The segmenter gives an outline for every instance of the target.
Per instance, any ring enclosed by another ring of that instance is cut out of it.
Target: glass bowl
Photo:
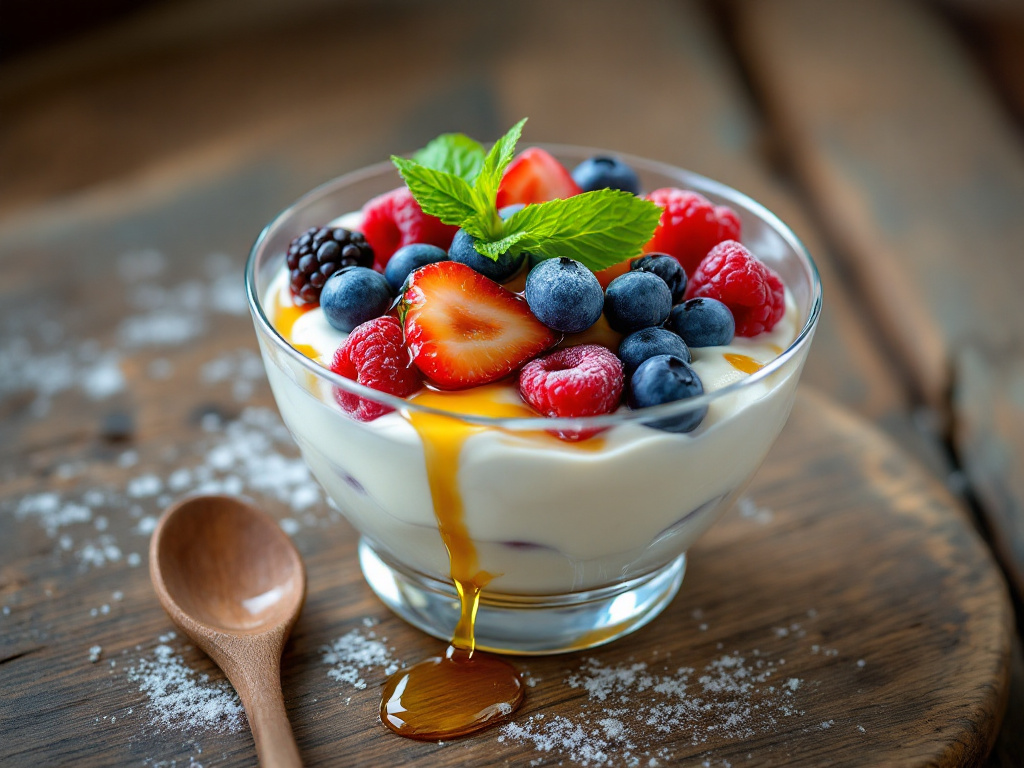
[[[539,654],[578,650],[607,642],[639,628],[663,610],[681,586],[687,550],[736,499],[759,466],[788,417],[821,308],[821,286],[816,267],[800,240],[771,212],[738,191],[690,172],[648,160],[619,155],[637,171],[644,191],[669,186],[696,190],[716,204],[730,205],[741,218],[744,244],[783,278],[799,313],[796,337],[777,357],[753,374],[701,397],[646,409],[578,419],[504,418],[461,414],[380,393],[336,375],[293,348],[271,324],[264,304],[270,285],[281,272],[288,243],[301,232],[361,208],[365,201],[402,184],[394,167],[388,162],[339,177],[312,191],[275,217],[255,242],[246,269],[247,295],[270,384],[282,417],[317,480],[360,534],[359,559],[366,581],[385,604],[410,623],[443,640],[450,640],[461,613],[453,572],[481,587],[475,629],[476,647],[502,653]],[[394,408],[394,412],[370,422],[355,421],[336,404],[336,387]],[[708,415],[696,430],[681,435],[650,426],[705,407]],[[598,152],[584,147],[547,146],[568,168]],[[556,439],[548,431],[605,428],[597,437],[575,443]],[[443,499],[435,511],[434,494]]]

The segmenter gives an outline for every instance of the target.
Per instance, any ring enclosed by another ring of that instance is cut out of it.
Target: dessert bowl
[[[814,262],[793,232],[765,207],[735,190],[691,172],[647,160],[618,155],[635,169],[644,190],[673,186],[698,192],[717,205],[729,205],[741,220],[744,245],[781,277],[787,288],[789,327],[778,330],[771,360],[729,378],[701,396],[647,408],[579,418],[545,418],[516,405],[501,392],[437,398],[431,391],[406,399],[367,388],[317,363],[287,341],[273,299],[290,241],[308,228],[330,222],[403,183],[391,162],[342,176],[307,194],[272,220],[255,242],[246,269],[247,294],[268,378],[281,415],[315,477],[360,535],[359,558],[367,582],[384,603],[411,624],[448,641],[461,616],[459,586],[472,579],[481,590],[475,620],[475,647],[502,653],[541,654],[577,650],[607,642],[639,628],[663,610],[681,586],[688,549],[742,492],[786,422],[820,313],[822,288]],[[395,410],[368,423],[354,419],[337,404],[338,389]],[[596,153],[584,147],[546,146],[555,157],[570,166]],[[705,409],[707,414],[696,430],[680,433],[658,428]],[[559,440],[553,433],[601,430],[586,441]]]

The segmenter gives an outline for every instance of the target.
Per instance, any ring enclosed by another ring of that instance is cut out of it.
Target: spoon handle
[[[302,763],[285,707],[280,678],[280,648],[259,653],[255,653],[247,659],[246,669],[240,670],[241,674],[228,674],[240,696],[250,724],[261,768],[301,768]]]
[[[292,729],[288,720],[281,691],[278,687],[276,691],[263,691],[253,696],[251,701],[246,704],[246,712],[249,719],[260,764],[264,768],[301,768],[302,763]]]

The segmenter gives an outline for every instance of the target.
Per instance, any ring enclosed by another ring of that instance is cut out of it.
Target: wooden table
[[[1012,5],[739,0],[712,6],[689,2],[515,4],[265,3],[218,1],[154,5],[63,43],[0,62],[0,646],[0,760],[4,765],[251,764],[252,747],[214,668],[176,637],[148,588],[144,552],[154,517],[169,497],[203,487],[252,494],[280,517],[311,563],[312,598],[287,657],[286,695],[308,763],[340,766],[357,754],[430,763],[586,763],[587,755],[564,746],[539,751],[540,715],[598,718],[615,761],[630,749],[606,707],[572,686],[634,661],[665,677],[669,670],[656,654],[688,648],[696,671],[757,648],[783,683],[793,678],[801,714],[729,739],[707,719],[700,737],[659,739],[633,728],[632,754],[648,759],[764,764],[983,764],[1024,764],[1024,682],[1018,650],[1008,655],[1012,614],[995,560],[1017,600],[1024,592],[1024,406],[1021,402],[1024,169],[1020,96],[1021,12]],[[761,200],[795,228],[821,265],[828,305],[804,378],[821,394],[803,392],[792,423],[746,501],[696,548],[684,591],[667,616],[635,639],[590,655],[524,663],[535,683],[518,732],[423,749],[383,737],[367,718],[383,669],[434,647],[375,604],[344,555],[353,535],[309,482],[273,410],[237,281],[248,245],[273,213],[318,182],[456,129],[487,140],[524,115],[530,116],[527,140],[581,143],[658,158],[722,180]],[[962,610],[954,616],[923,611],[950,639],[932,646],[912,630],[884,649],[899,613],[859,614],[856,629],[839,614],[857,580],[808,579],[823,556],[810,534],[862,536],[864,552],[882,555],[881,575],[861,587],[865,594],[898,585],[909,611],[946,594]],[[916,661],[956,683],[931,698],[896,685],[915,646]],[[796,590],[780,603],[760,599],[729,567],[759,585],[775,544],[799,553],[763,583]],[[179,712],[152,687],[173,672],[210,706]],[[794,464],[809,441],[835,462],[820,477]],[[782,705],[765,677],[754,693]],[[749,606],[747,622],[732,620],[728,606]],[[891,510],[896,530],[879,524],[879,510]],[[877,527],[851,526],[858,509]],[[872,635],[875,614],[890,622]]]

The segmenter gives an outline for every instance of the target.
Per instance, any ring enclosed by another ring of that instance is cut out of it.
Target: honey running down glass
[[[366,581],[388,607],[421,630],[447,641],[467,631],[475,648],[509,654],[546,654],[589,648],[632,632],[658,615],[678,592],[685,569],[685,553],[743,490],[786,422],[821,309],[821,285],[815,265],[799,239],[770,211],[737,191],[693,173],[651,161],[619,155],[637,171],[643,190],[672,186],[697,191],[717,205],[729,205],[742,221],[742,243],[783,278],[794,308],[793,338],[773,359],[760,361],[736,354],[729,362],[742,374],[736,381],[700,397],[636,411],[624,409],[603,416],[569,419],[541,418],[497,384],[452,394],[425,390],[407,400],[372,390],[331,372],[291,345],[281,327],[288,320],[272,304],[289,242],[308,228],[332,222],[403,182],[390,162],[348,174],[317,188],[278,215],[255,242],[246,270],[247,293],[267,373],[279,410],[315,477],[360,534],[359,559]],[[352,419],[336,404],[336,388],[396,409],[368,423]],[[679,434],[647,426],[707,408],[705,420],[692,432]],[[547,146],[568,168],[597,152],[583,147]],[[577,442],[561,441],[550,433],[604,427],[597,436]]]

